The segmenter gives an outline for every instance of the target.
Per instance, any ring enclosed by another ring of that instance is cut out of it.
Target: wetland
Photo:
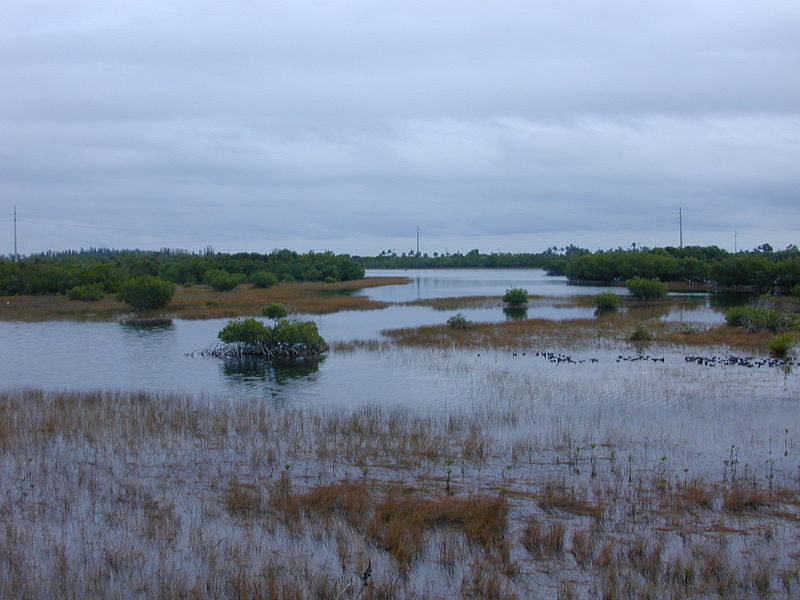
[[[194,353],[215,341],[226,317],[254,314],[268,301],[245,289],[239,308],[205,304],[214,314],[184,312],[129,318],[121,308],[100,320],[2,320],[0,326],[3,390],[0,405],[0,516],[0,584],[14,597],[201,598],[732,598],[793,597],[800,585],[800,391],[794,357],[769,361],[764,337],[724,327],[724,310],[743,298],[686,292],[648,303],[625,300],[615,315],[595,315],[592,296],[619,288],[573,286],[540,270],[368,271],[371,286],[314,283],[305,305],[296,299],[295,316],[313,319],[332,348],[322,360],[293,365],[197,357]],[[510,313],[499,299],[510,286],[526,288],[532,297],[522,313]],[[642,346],[626,339],[636,324],[648,327],[655,339]],[[466,330],[452,330],[445,321],[458,311],[475,325]],[[289,294],[289,285],[261,292]]]

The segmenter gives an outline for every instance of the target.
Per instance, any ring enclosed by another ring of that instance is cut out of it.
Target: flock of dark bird
[[[733,355],[719,356],[715,355],[713,356],[686,356],[684,360],[688,363],[695,363],[699,365],[711,367],[722,366],[740,366],[749,368],[797,366],[799,363],[790,359],[766,358],[759,358],[750,356],[742,357]]]
[[[742,357],[733,355],[717,356],[718,355],[708,356],[693,355],[684,357],[685,362],[710,367],[739,366],[749,368],[765,368],[800,366],[800,361],[789,359],[767,358],[761,358],[750,356]],[[575,359],[570,355],[550,352],[535,352],[534,356],[543,358],[554,364],[568,364],[599,363],[599,358]],[[631,356],[617,355],[616,362],[642,362],[665,363],[665,357],[658,357],[640,354]],[[526,356],[525,352],[513,352],[513,357]]]

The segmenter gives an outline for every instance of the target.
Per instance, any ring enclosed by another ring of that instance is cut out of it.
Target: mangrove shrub
[[[788,333],[784,333],[776,336],[768,342],[768,346],[772,355],[777,358],[786,358],[795,343],[794,337]]]
[[[67,295],[70,300],[85,301],[96,301],[102,299],[106,294],[104,287],[101,283],[91,283],[93,284],[79,285],[67,290]]]
[[[272,303],[262,308],[262,314],[269,319],[277,321],[277,320],[285,318],[288,314],[287,310],[282,304],[278,303]]]
[[[642,342],[651,341],[653,338],[653,334],[643,325],[639,323],[635,329],[628,337],[628,341],[635,342]]]
[[[278,284],[278,279],[275,274],[271,273],[272,272],[262,270],[256,272],[252,275],[251,280],[255,287],[260,288],[268,288]]]
[[[244,280],[240,275],[232,273],[219,269],[213,269],[206,272],[204,279],[206,283],[210,285],[215,291],[231,291]]]
[[[223,329],[218,334],[218,338],[226,343],[232,343],[255,344],[266,341],[269,336],[269,328],[260,321],[253,318],[229,321]]]
[[[726,313],[725,318],[728,325],[732,326],[741,327],[750,332],[767,330],[776,333],[790,328],[796,323],[797,319],[793,314],[774,308],[759,306],[740,306],[729,309]]]
[[[503,302],[511,306],[518,306],[526,304],[528,301],[528,292],[526,289],[518,288],[511,288],[506,290],[505,294],[503,297]]]
[[[458,313],[452,316],[447,320],[447,324],[450,328],[457,329],[468,329],[473,326],[473,322],[466,317],[462,313]]]
[[[594,303],[596,308],[600,311],[613,311],[618,307],[619,301],[619,297],[616,293],[609,292],[599,294],[594,297]]]
[[[120,301],[128,303],[136,310],[141,311],[162,308],[170,302],[175,292],[175,284],[149,275],[143,275],[125,281],[120,287],[117,297]]]
[[[207,354],[223,357],[236,356],[252,356],[270,358],[294,359],[317,358],[327,350],[327,345],[318,331],[316,323],[312,321],[289,320],[285,319],[277,320],[273,326],[269,326],[256,319],[248,318],[247,319],[230,321],[218,334],[218,338],[228,346],[221,348],[217,347],[207,350]]]
[[[639,277],[634,277],[626,281],[626,285],[631,295],[639,299],[644,300],[656,299],[666,297],[668,290],[668,286],[657,278],[647,279]]]

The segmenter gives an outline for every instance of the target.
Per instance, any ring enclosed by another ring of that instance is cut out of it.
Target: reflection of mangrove
[[[719,294],[712,294],[708,296],[710,306],[715,308],[724,309],[747,304],[752,301],[758,298],[758,295],[753,293],[721,293]]]
[[[659,319],[668,315],[677,308],[678,304],[670,302],[659,302],[657,303],[638,303],[628,308],[629,316],[637,320],[642,320]],[[696,307],[695,303],[692,307]]]
[[[243,357],[241,358],[225,359],[223,363],[223,372],[225,376],[237,378],[242,376],[251,379],[259,379],[265,381],[273,381],[279,384],[283,384],[291,380],[300,379],[307,377],[318,371],[320,362],[325,359],[312,359],[301,361],[266,360],[262,358]]]
[[[522,320],[527,319],[528,313],[527,307],[504,307],[503,312],[508,320]]]
[[[120,322],[121,326],[126,329],[136,331],[143,331],[166,330],[174,329],[174,325],[172,319],[134,319]]]
[[[354,296],[361,290],[355,289],[322,289],[317,293],[321,296]]]

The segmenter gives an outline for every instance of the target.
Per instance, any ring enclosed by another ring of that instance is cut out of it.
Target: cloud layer
[[[223,250],[324,249],[362,253],[412,248],[417,224],[429,249],[539,250],[552,244],[597,247],[677,243],[677,209],[683,208],[685,242],[732,246],[736,229],[741,247],[795,243],[800,214],[800,8],[796,2],[572,2],[559,4],[504,2],[184,2],[165,0],[158,2],[8,2],[0,29],[0,70],[5,90],[0,99],[0,189],[4,245],[11,247],[11,206],[18,206],[21,252],[83,246],[199,248],[209,244]]]

